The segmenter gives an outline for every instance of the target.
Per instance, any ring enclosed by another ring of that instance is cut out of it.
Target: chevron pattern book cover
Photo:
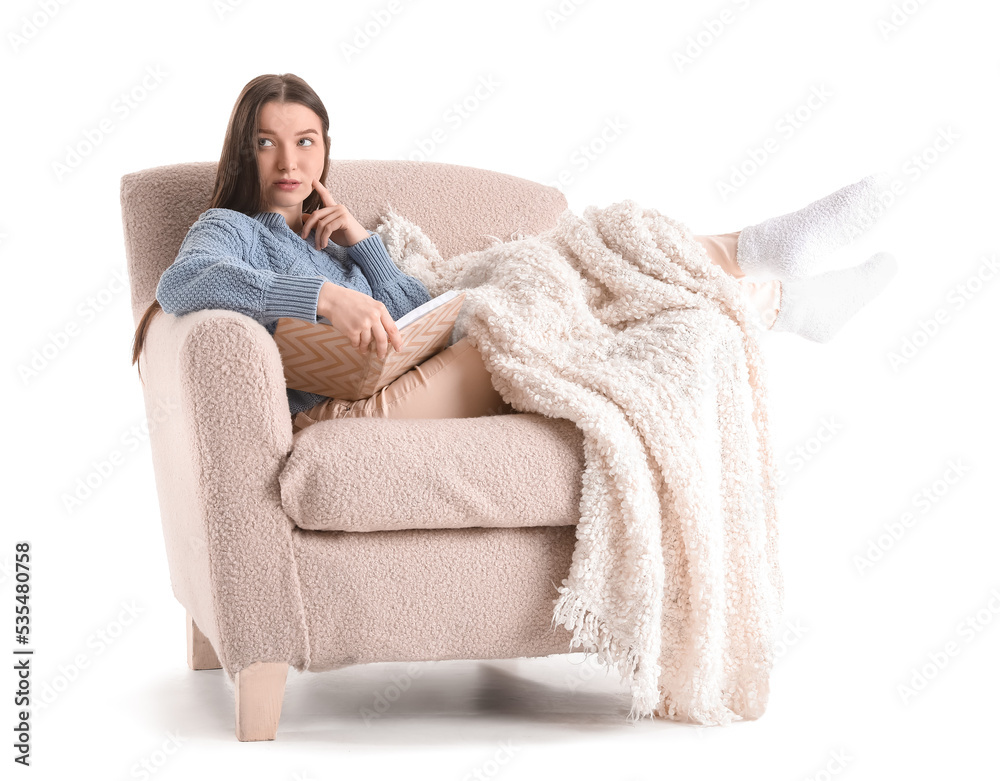
[[[274,335],[282,360],[287,387],[320,394],[341,400],[356,400],[369,397],[409,370],[448,346],[453,328],[465,298],[465,292],[449,291],[396,320],[403,346],[399,353],[390,344],[385,358],[379,360],[373,343],[365,355],[352,346],[348,338],[324,320],[314,323],[298,318],[279,317]]]

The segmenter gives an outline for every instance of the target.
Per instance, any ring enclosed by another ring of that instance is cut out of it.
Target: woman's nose
[[[278,160],[278,166],[281,171],[286,172],[295,169],[295,156],[294,152],[288,151],[283,151],[279,153]]]

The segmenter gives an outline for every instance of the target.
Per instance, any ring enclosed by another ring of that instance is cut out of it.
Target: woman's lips
[[[277,182],[276,185],[279,188],[286,191],[290,191],[295,189],[299,186],[300,182]]]

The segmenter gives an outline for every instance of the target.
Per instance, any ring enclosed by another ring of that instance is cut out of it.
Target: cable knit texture
[[[279,317],[293,317],[316,323],[319,292],[326,280],[364,293],[384,303],[394,321],[431,298],[422,282],[402,273],[393,263],[379,237],[374,234],[346,248],[331,242],[321,251],[316,249],[314,231],[305,240],[291,229],[281,214],[263,211],[250,216],[231,209],[211,208],[202,213],[186,234],[174,262],[163,272],[156,289],[156,297],[165,311],[176,316],[203,309],[221,308],[237,311],[256,319],[273,337]],[[322,395],[294,389],[286,389],[291,416],[329,398]]]
[[[555,601],[552,623],[573,630],[571,648],[582,645],[628,680],[633,700],[629,720],[652,715],[706,725],[760,717],[766,708],[776,632],[783,605],[783,584],[778,562],[774,467],[767,420],[764,366],[746,303],[736,280],[713,263],[685,225],[627,199],[606,208],[588,207],[581,218],[566,208],[552,230],[444,259],[419,227],[390,208],[376,229],[398,268],[422,281],[432,296],[454,289],[468,292],[455,329],[479,350],[499,393],[519,411],[573,420],[583,433],[585,465],[572,565]]]

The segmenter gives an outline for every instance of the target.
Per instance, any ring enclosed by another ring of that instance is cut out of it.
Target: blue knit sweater
[[[314,232],[304,239],[290,228],[282,215],[274,212],[260,212],[250,215],[224,208],[211,208],[202,213],[189,230],[172,265],[163,272],[156,289],[156,297],[165,312],[176,315],[204,309],[220,308],[237,311],[256,319],[273,337],[279,317],[294,317],[317,323],[317,307],[320,289],[326,281],[364,293],[384,303],[394,321],[432,298],[422,282],[401,272],[393,262],[377,233],[345,248],[330,241],[322,251],[316,250]],[[291,416],[326,400],[326,396],[289,388],[287,394]]]

